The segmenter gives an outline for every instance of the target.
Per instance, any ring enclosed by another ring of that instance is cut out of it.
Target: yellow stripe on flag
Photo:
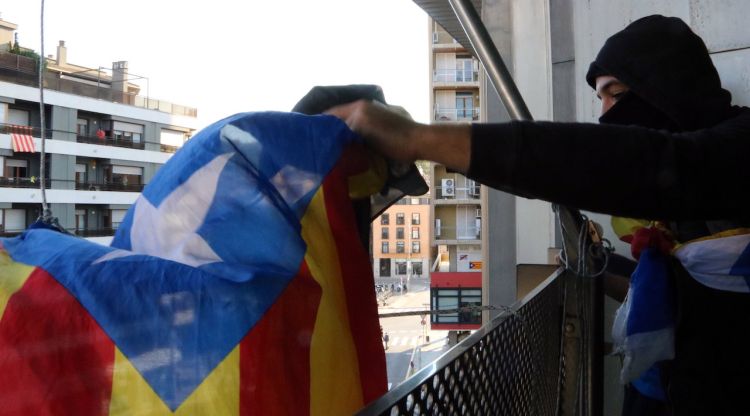
[[[346,299],[335,241],[327,217],[322,186],[315,194],[302,221],[302,236],[307,245],[305,259],[312,275],[322,288],[322,292],[311,343],[310,364],[311,394],[310,415],[335,415],[352,414],[363,406],[363,402],[356,348],[350,332]]]
[[[239,387],[240,382],[239,363],[239,346],[237,346],[208,376],[199,386],[178,408],[173,414],[169,408],[158,396],[151,387],[120,350],[116,348],[111,401],[110,406],[110,415],[150,415],[175,415],[179,416],[196,415],[239,416]]]
[[[4,250],[0,250],[0,320],[1,320],[10,297],[20,289],[28,279],[35,267],[13,261]]]

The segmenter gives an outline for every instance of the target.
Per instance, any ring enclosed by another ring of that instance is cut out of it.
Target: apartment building
[[[431,301],[432,309],[453,309],[461,306],[475,306],[481,304],[482,258],[482,209],[480,185],[458,173],[450,170],[442,165],[432,163],[430,169],[430,185],[433,197],[430,202],[430,214],[433,219],[430,245],[432,262]],[[478,61],[438,23],[430,18],[430,103],[432,111],[432,123],[476,122],[480,120],[480,71]],[[479,328],[481,324],[481,313],[432,315],[432,329],[466,330]]]
[[[430,207],[428,197],[404,197],[389,208],[372,223],[373,249],[373,260],[374,274],[378,283],[388,284],[393,283],[406,284],[411,278],[422,279],[430,278],[429,221]]]
[[[60,40],[55,56],[47,56],[43,77],[45,86],[44,112],[46,143],[46,194],[52,213],[59,219],[62,226],[77,234],[107,244],[127,210],[158,169],[193,133],[197,126],[196,109],[143,96],[140,87],[131,80],[145,78],[129,74],[127,61],[114,62],[110,70],[80,66],[67,62],[67,46]],[[40,175],[41,125],[37,62],[32,51],[15,48],[15,24],[0,19],[0,236],[12,236],[22,231],[39,216],[41,207]]]

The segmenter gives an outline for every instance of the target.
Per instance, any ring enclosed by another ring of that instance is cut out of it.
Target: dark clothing
[[[503,124],[474,124],[472,133],[471,162],[467,176],[491,187],[522,196],[547,200],[574,207],[626,217],[677,220],[693,219],[716,220],[727,218],[747,218],[750,214],[750,194],[745,190],[750,184],[750,109],[734,107],[733,117],[711,128],[681,133],[674,133],[632,126],[542,122],[515,122]]]
[[[631,89],[600,119],[601,125],[576,123],[518,122],[503,124],[475,124],[472,131],[471,162],[467,176],[492,187],[524,197],[544,199],[565,205],[620,216],[667,221],[678,242],[684,242],[723,230],[750,226],[750,118],[750,108],[730,106],[731,95],[721,87],[719,78],[702,41],[680,19],[651,16],[637,21],[610,38],[592,63],[587,78],[592,87],[598,75],[612,75]],[[675,358],[669,365],[667,393],[675,414],[750,414],[750,403],[745,392],[750,383],[750,357],[744,335],[750,332],[750,295],[716,290],[699,284],[675,259],[673,268],[677,303]]]

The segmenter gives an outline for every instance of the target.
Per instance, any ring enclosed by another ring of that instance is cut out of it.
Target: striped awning
[[[12,126],[11,130],[12,148],[14,152],[26,152],[33,153],[36,151],[34,141],[32,135],[32,127],[26,126]]]

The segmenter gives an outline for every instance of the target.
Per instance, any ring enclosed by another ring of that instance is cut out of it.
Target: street
[[[423,318],[421,314],[410,316],[384,318],[380,319],[384,334],[388,334],[388,343],[386,351],[386,355],[389,389],[394,387],[403,381],[414,372],[433,361],[446,351],[447,331],[430,331],[429,316],[424,316],[425,326],[421,324]],[[379,306],[379,314],[425,310],[429,309],[429,280],[425,278],[410,278],[407,292],[390,292],[390,286],[393,282],[395,287],[400,283],[398,278],[377,278],[376,283],[385,285],[389,289],[385,292],[390,295],[385,298],[385,307],[381,299]],[[412,361],[414,365],[410,371]],[[428,336],[429,342],[425,341]]]

